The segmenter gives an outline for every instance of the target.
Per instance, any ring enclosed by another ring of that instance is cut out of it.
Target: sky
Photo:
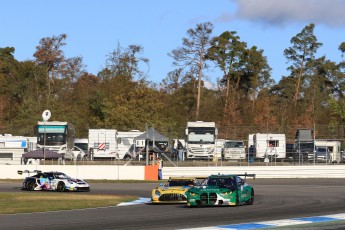
[[[292,37],[301,32],[303,28],[311,23],[315,24],[314,34],[323,45],[319,50],[316,57],[320,57],[324,55],[329,59],[336,62],[343,60],[338,49],[339,45],[345,41],[345,0],[193,0],[69,0],[50,1],[42,0],[0,0],[0,48],[9,47],[15,47],[14,57],[19,61],[34,60],[33,55],[39,42],[43,38],[67,34],[66,45],[62,48],[67,58],[81,56],[86,67],[86,71],[95,75],[105,67],[107,56],[119,46],[126,48],[130,45],[139,45],[143,47],[143,52],[141,56],[149,59],[150,65],[149,69],[143,67],[144,72],[148,71],[148,80],[155,83],[159,83],[166,77],[168,73],[176,68],[172,65],[173,59],[167,55],[173,50],[182,46],[182,38],[188,38],[187,31],[195,28],[198,23],[211,22],[214,27],[212,35],[217,36],[226,31],[236,31],[241,40],[247,43],[248,47],[255,46],[263,50],[269,64],[272,69],[271,76],[278,83],[283,75],[288,75],[287,68],[289,64],[283,54],[284,50],[292,46],[290,42]],[[219,77],[219,71],[210,68],[205,74],[208,80],[215,83]]]

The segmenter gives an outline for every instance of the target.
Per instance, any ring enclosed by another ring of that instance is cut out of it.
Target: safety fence
[[[308,166],[233,166],[189,167],[163,167],[163,179],[167,179],[172,176],[176,176],[180,177],[185,176],[207,176],[213,174],[234,174],[255,173],[257,178],[345,178],[345,165],[335,165],[323,166],[312,165]],[[19,170],[25,170],[32,171],[36,170],[47,171],[61,171],[72,177],[78,178],[100,180],[154,180],[158,179],[158,166],[130,166],[108,165],[101,166],[81,165],[39,165],[35,166],[15,165],[5,165],[0,168],[0,179],[23,179],[26,175],[20,175],[16,172]]]

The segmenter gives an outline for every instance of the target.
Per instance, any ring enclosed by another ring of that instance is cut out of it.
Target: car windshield
[[[215,186],[222,187],[226,188],[235,186],[236,184],[235,179],[232,177],[224,177],[218,178],[220,177],[212,178],[212,177],[202,183],[204,184],[202,185],[211,186]]]
[[[63,173],[57,173],[56,175],[55,173],[55,178],[62,179],[67,179],[71,178],[67,175]]]
[[[168,181],[168,185],[169,187],[178,186],[190,186],[194,185],[194,181],[190,180],[170,180],[172,181]]]

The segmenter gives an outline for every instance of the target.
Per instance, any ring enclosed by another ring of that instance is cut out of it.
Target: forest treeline
[[[0,132],[16,135],[34,136],[34,127],[41,118],[43,110],[49,109],[52,113],[51,120],[71,122],[76,127],[76,137],[87,137],[88,128],[110,128],[125,131],[136,129],[143,131],[149,126],[170,137],[183,138],[186,121],[215,121],[219,130],[219,138],[232,139],[244,139],[249,133],[262,132],[285,133],[292,136],[298,128],[308,128],[319,127],[319,133],[324,132],[324,138],[337,138],[342,135],[345,116],[345,61],[335,62],[324,56],[315,56],[322,45],[314,34],[315,24],[306,25],[298,34],[290,38],[290,47],[286,47],[283,54],[286,59],[289,76],[274,76],[282,80],[276,83],[271,75],[271,68],[263,50],[255,46],[250,47],[238,36],[236,31],[225,31],[217,36],[213,34],[213,26],[209,21],[197,25],[187,31],[181,45],[167,54],[172,58],[175,69],[163,76],[163,80],[159,83],[152,82],[148,79],[149,59],[145,57],[143,47],[139,45],[131,45],[123,48],[120,43],[107,55],[105,67],[95,75],[87,72],[82,57],[66,57],[63,50],[67,43],[67,34],[43,38],[38,43],[32,60],[19,61],[14,58],[15,47],[0,48]],[[208,68],[217,68],[221,74],[216,88],[205,87],[205,73]],[[339,45],[339,55],[345,54],[345,42]]]

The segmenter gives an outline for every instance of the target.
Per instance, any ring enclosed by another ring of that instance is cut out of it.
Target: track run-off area
[[[23,214],[0,215],[1,229],[130,229],[192,229],[205,228],[209,229],[219,226],[228,226],[228,229],[236,229],[232,226],[243,226],[237,229],[247,229],[256,227],[242,224],[261,223],[274,223],[271,221],[301,220],[311,220],[321,216],[326,216],[338,214],[338,218],[345,213],[345,179],[341,178],[305,179],[262,179],[258,178],[254,180],[248,179],[248,183],[253,185],[255,190],[255,203],[250,206],[189,208],[183,204],[153,205],[148,202],[153,188],[159,184],[157,182],[145,183],[91,183],[91,194],[100,194],[135,195],[142,198],[130,205],[122,204],[118,206],[78,210]],[[22,192],[20,182],[0,182],[0,192],[17,192],[19,197]],[[31,205],[37,205],[33,201]],[[255,225],[258,229],[261,225]]]

